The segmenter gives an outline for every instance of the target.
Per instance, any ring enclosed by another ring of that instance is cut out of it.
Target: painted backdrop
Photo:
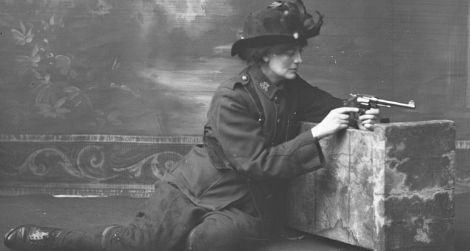
[[[211,96],[218,84],[241,70],[241,63],[229,56],[229,50],[248,12],[268,5],[270,1],[234,0],[0,0],[0,133],[5,134],[118,134],[135,135],[200,135]],[[458,120],[458,134],[464,138],[470,136],[468,118],[467,72],[466,68],[468,36],[467,28],[468,4],[466,0],[406,0],[364,0],[360,1],[330,0],[305,0],[308,9],[321,11],[325,16],[325,24],[319,37],[312,40],[304,55],[304,64],[301,72],[304,78],[339,97],[347,97],[348,92],[363,92],[402,102],[414,99],[418,105],[417,111],[395,110],[383,111],[395,121],[438,119]]]
[[[243,67],[238,60],[229,56],[230,45],[236,40],[245,17],[250,11],[268,6],[270,0],[0,0],[0,163],[2,167],[1,185],[6,181],[51,182],[72,180],[80,182],[112,180],[126,183],[150,177],[157,178],[177,160],[196,141],[188,135],[200,136],[212,93],[220,83],[238,73]],[[456,120],[457,133],[456,178],[466,191],[470,191],[470,157],[470,83],[468,76],[469,0],[303,0],[309,10],[318,10],[326,16],[320,36],[311,40],[303,55],[304,62],[300,71],[303,78],[338,97],[345,98],[352,92],[372,94],[382,98],[405,102],[413,98],[417,104],[417,110],[383,109],[382,114],[393,122],[444,119]],[[58,167],[58,172],[48,170]]]
[[[99,0],[42,0],[34,1],[20,0],[16,1],[0,0],[1,47],[0,78],[0,133],[29,133],[52,134],[91,133],[153,135],[200,134],[207,106],[213,90],[223,79],[239,70],[238,62],[226,56],[228,44],[235,39],[235,20],[238,7],[229,1],[201,0],[176,1],[120,0],[113,1]]]

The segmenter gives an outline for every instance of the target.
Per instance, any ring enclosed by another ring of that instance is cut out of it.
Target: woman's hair
[[[281,54],[296,47],[300,47],[303,48],[307,46],[307,40],[303,39],[293,43],[286,43],[269,46],[261,47],[246,47],[241,49],[238,55],[240,59],[244,61],[250,65],[256,64],[260,64],[264,62],[263,57],[264,57],[270,54]]]

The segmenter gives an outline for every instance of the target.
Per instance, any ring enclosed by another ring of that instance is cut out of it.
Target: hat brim
[[[282,44],[291,43],[295,43],[303,40],[300,38],[296,39],[292,36],[282,35],[262,35],[264,36],[259,36],[251,38],[246,38],[237,40],[232,46],[231,51],[231,56],[234,56],[240,53],[242,49],[247,48],[254,48],[267,47]]]

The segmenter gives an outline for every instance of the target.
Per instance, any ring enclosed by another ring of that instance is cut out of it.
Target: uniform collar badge
[[[266,92],[268,92],[270,85],[270,84],[264,81],[259,83],[260,88]]]

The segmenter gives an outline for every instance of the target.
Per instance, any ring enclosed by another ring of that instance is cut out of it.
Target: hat
[[[317,10],[316,12],[319,17],[316,23],[311,14],[307,13],[305,6],[301,0],[293,1],[276,1],[271,4],[265,9],[256,12],[250,13],[245,21],[242,33],[240,39],[235,42],[232,46],[231,55],[234,56],[240,53],[243,48],[254,48],[263,46],[267,46],[285,43],[294,42],[297,40],[304,40],[318,35],[323,22],[323,17]]]

